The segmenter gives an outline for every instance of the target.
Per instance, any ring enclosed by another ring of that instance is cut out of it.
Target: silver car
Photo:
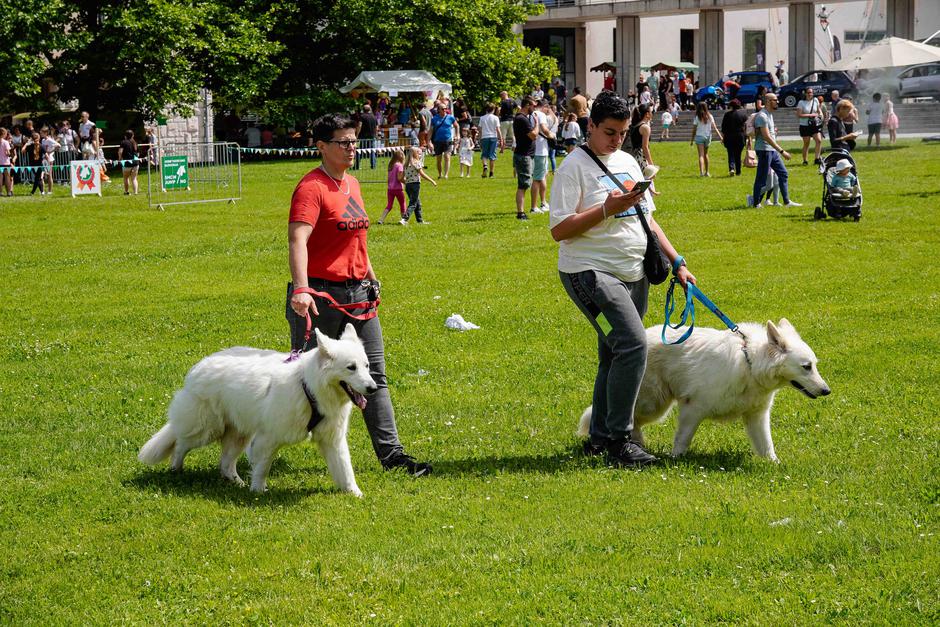
[[[940,101],[940,63],[934,62],[909,67],[898,75],[898,93],[902,98],[921,97],[931,97]]]

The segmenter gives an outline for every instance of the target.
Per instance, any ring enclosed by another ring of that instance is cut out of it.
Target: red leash
[[[318,291],[308,287],[300,287],[293,290],[293,294],[302,293],[309,294],[327,301],[328,306],[333,309],[340,311],[352,319],[363,321],[376,317],[378,313],[377,309],[381,301],[380,297],[373,301],[365,301],[349,303],[340,303],[328,293]],[[312,318],[308,309],[306,316],[305,343],[309,340],[312,332]],[[349,311],[355,309],[367,309],[371,310],[363,314],[354,314]]]

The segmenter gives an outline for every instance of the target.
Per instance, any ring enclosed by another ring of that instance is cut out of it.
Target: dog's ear
[[[340,338],[342,340],[358,339],[358,336],[354,327],[351,323],[347,323],[343,332]]]
[[[326,357],[333,357],[333,340],[332,340],[320,332],[319,329],[314,329],[318,348]]]
[[[795,328],[789,320],[785,318],[781,318],[778,324],[779,328],[788,328],[792,330],[795,330]]]
[[[767,334],[768,340],[771,345],[782,351],[786,351],[786,344],[782,334],[778,328],[772,321],[768,320],[766,324]]]

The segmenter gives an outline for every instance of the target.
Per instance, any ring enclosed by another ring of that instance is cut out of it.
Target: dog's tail
[[[176,435],[172,429],[169,423],[162,428],[141,448],[137,459],[144,464],[154,465],[166,459],[172,452],[176,443]]]
[[[579,420],[578,428],[576,432],[578,436],[585,437],[589,436],[589,430],[592,412],[592,406],[588,406],[582,414]]]

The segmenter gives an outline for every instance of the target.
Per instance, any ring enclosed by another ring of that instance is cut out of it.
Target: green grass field
[[[940,287],[940,147],[910,142],[857,155],[866,202],[861,223],[811,220],[822,186],[812,167],[791,166],[791,190],[803,209],[742,207],[753,177],[726,178],[722,146],[713,144],[713,179],[698,179],[693,148],[685,144],[653,145],[660,172],[657,218],[698,277],[700,287],[736,321],[791,320],[815,350],[833,395],[812,402],[790,388],[779,393],[772,420],[779,466],[753,457],[742,425],[703,424],[687,457],[639,472],[615,470],[581,456],[573,428],[591,393],[596,352],[594,333],[562,291],[546,215],[521,224],[514,219],[509,154],[502,155],[495,180],[452,178],[422,192],[429,226],[372,226],[370,255],[383,284],[382,314],[391,387],[401,437],[410,453],[435,462],[434,476],[420,480],[380,470],[358,411],[353,416],[349,441],[363,501],[335,492],[317,450],[306,444],[282,450],[262,497],[227,484],[217,475],[218,446],[191,453],[183,474],[139,465],[136,451],[163,422],[168,401],[196,360],[223,347],[242,345],[288,350],[283,298],[287,279],[286,215],[293,186],[315,163],[301,160],[245,165],[243,201],[148,210],[145,196],[122,197],[114,184],[105,198],[0,198],[0,416],[0,542],[0,623],[21,625],[140,623],[414,624],[555,623],[606,624],[936,624],[940,619],[937,520],[940,501],[938,422]],[[668,454],[674,422],[646,429],[653,453]],[[376,220],[386,199],[384,185],[363,186],[370,215]],[[647,324],[661,323],[664,285],[652,290]],[[453,312],[483,327],[461,334],[442,325]],[[700,324],[721,326],[705,311]]]

